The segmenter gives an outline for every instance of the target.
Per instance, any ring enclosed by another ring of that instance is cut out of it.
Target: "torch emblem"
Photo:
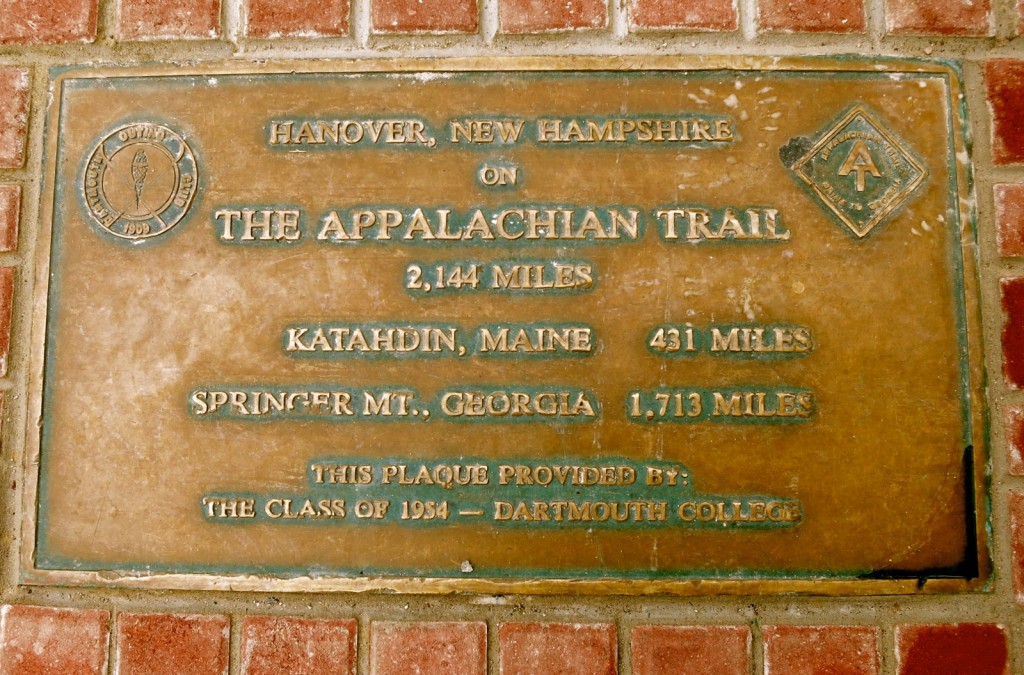
[[[132,176],[134,180],[134,184],[136,199],[136,208],[141,208],[141,197],[146,178],[148,171],[148,159],[145,150],[138,150],[135,154],[132,163]]]

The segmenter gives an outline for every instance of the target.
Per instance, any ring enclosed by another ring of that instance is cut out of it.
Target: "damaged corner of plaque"
[[[927,170],[906,144],[863,104],[855,106],[813,138],[795,138],[779,152],[782,160],[810,190],[811,196],[857,238],[864,238],[905,203],[926,178]]]

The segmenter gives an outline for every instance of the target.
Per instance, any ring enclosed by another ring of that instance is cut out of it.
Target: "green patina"
[[[211,211],[211,223],[213,233],[219,243],[229,246],[251,246],[264,247],[285,246],[290,247],[298,245],[306,238],[309,226],[307,211],[294,204],[273,203],[275,204],[243,205],[227,204],[218,206]]]
[[[281,577],[353,577],[387,575],[415,575],[460,578],[498,577],[517,578],[727,579],[852,579],[864,576],[869,570],[840,568],[828,569],[736,567],[727,570],[705,569],[699,567],[647,569],[614,567],[575,569],[523,567],[483,568],[470,572],[441,567],[366,566],[342,568],[311,563],[296,566],[256,565],[261,572]],[[253,565],[190,563],[171,563],[126,559],[114,564],[64,556],[50,550],[47,537],[48,472],[51,426],[48,421],[58,352],[57,343],[50,333],[47,345],[43,391],[43,419],[41,441],[36,564],[41,569],[116,571],[131,573],[181,573],[231,574],[252,571]],[[970,446],[972,434],[969,400],[970,394],[963,278],[963,259],[959,244],[960,227],[956,172],[951,170],[949,180],[949,252],[956,292],[953,299],[961,344],[961,394],[964,444]],[[62,210],[69,201],[65,199],[66,187],[59,178],[55,187],[54,232],[51,248],[53,276],[47,309],[47,324],[51,333],[60,305],[60,273]],[[847,78],[857,80],[900,77],[943,78],[948,84],[948,76],[927,73],[823,72],[795,71],[791,72],[758,73],[762,77]],[[129,78],[67,81],[61,93],[76,88],[132,89],[149,84],[153,78]],[[208,86],[206,76],[176,76],[159,78],[168,86],[180,88],[183,92],[194,93],[197,86]],[[224,81],[283,79],[290,81],[309,81],[323,74],[293,74],[285,75],[248,76],[218,75]],[[747,76],[745,72],[716,70],[681,74],[696,80],[728,76]],[[558,77],[622,77],[622,73],[560,73]],[[177,227],[175,232],[145,245],[168,245],[183,230]],[[953,126],[950,122],[949,168],[955,167]],[[894,67],[905,66],[913,68],[919,61],[903,59],[887,59]],[[957,90],[951,98],[959,94],[960,117],[966,119],[966,97]],[[200,181],[195,210],[200,211],[205,185]],[[652,77],[679,77],[680,72],[648,73]],[[551,78],[551,73],[525,73],[526,78]],[[376,75],[335,75],[339,78],[380,77]],[[56,164],[61,165],[65,160],[63,148],[59,148]],[[946,61],[947,65],[959,74],[958,62]],[[48,118],[45,131],[47,138],[54,132]],[[54,77],[70,69],[54,68],[50,73]],[[471,79],[483,76],[463,73],[453,76]],[[972,178],[967,168],[966,189],[970,189]],[[963,141],[970,146],[966,124]],[[412,78],[416,75],[392,74],[397,77]],[[973,202],[970,207],[972,223],[975,218]],[[125,246],[128,242],[116,241],[117,245]],[[970,226],[971,233],[976,238],[976,230]],[[63,116],[56,126],[63,126]]]
[[[537,359],[552,358],[583,358],[591,356],[598,350],[596,333],[592,327],[584,323],[551,322],[485,324],[477,327],[474,337],[474,355],[485,358]]]
[[[782,215],[777,208],[768,206],[717,207],[695,204],[666,204],[650,210],[649,216],[657,225],[658,232],[664,241],[683,244],[739,244],[780,243],[789,241],[791,233],[784,224]]]
[[[386,387],[382,386],[360,387],[328,383],[304,385],[247,384],[243,385],[204,385],[192,389],[187,396],[186,406],[189,414],[196,419],[225,419],[263,423],[282,420],[300,420],[334,422],[380,421],[385,422],[422,422],[443,420],[472,423],[575,423],[595,421],[600,418],[601,406],[595,394],[587,389],[570,386],[553,386],[473,384],[443,388],[432,400],[422,400],[416,389],[406,386]]]
[[[692,358],[702,354],[708,354],[715,357],[762,360],[796,358],[808,355],[813,349],[812,330],[805,326],[783,323],[763,324],[743,323],[716,324],[703,328],[688,324],[664,324],[653,327],[647,334],[646,343],[650,352],[669,358]]]
[[[277,492],[265,494],[222,492],[206,494],[199,506],[206,521],[226,524],[269,523],[342,526],[361,525],[522,527],[679,528],[773,528],[797,526],[802,518],[800,502],[782,497],[758,495],[730,496],[700,494],[688,469],[680,464],[656,460],[644,461],[606,456],[597,461],[570,456],[545,462],[532,458],[511,458],[503,461],[464,457],[418,461],[400,458],[326,457],[313,460],[307,468],[308,489],[303,492]]]
[[[282,332],[282,349],[289,357],[310,359],[391,358],[405,359],[416,358],[430,359],[467,356],[471,350],[460,336],[465,330],[455,324],[439,322],[434,323],[412,322],[301,322],[285,326]]]
[[[568,294],[592,291],[598,284],[597,271],[592,261],[576,258],[501,258],[486,260],[460,260],[427,262],[415,259],[406,265],[403,286],[410,295],[418,296],[475,293],[523,294],[532,295]]]
[[[339,322],[309,322],[286,325],[282,333],[282,349],[290,357],[311,359],[392,358],[402,359],[419,358],[431,359],[468,357],[521,359],[582,358],[592,355],[597,349],[593,327],[583,323],[546,322],[487,324],[478,326],[468,332],[457,324],[410,322],[379,322],[361,323]]]
[[[879,115],[860,103],[852,107],[831,123],[810,143],[811,148],[789,167],[800,178],[805,189],[831,217],[841,223],[848,232],[859,238],[867,236],[880,224],[892,216],[924,182],[927,172],[924,164],[909,147],[886,126]],[[804,139],[796,139],[792,152],[799,151]]]
[[[356,114],[334,113],[317,117],[306,116],[273,118],[264,125],[265,145],[272,150],[291,152],[299,151],[364,150],[427,150],[435,148],[438,144],[439,133],[428,120],[415,115],[371,116]]]
[[[716,388],[678,387],[631,391],[627,394],[625,410],[627,418],[634,422],[647,423],[671,422],[684,424],[703,423],[734,424],[785,424],[806,422],[816,415],[815,395],[812,391],[797,387],[744,385]]]
[[[545,203],[517,203],[457,208],[445,205],[414,206],[390,204],[361,204],[324,211],[306,237],[320,242],[339,245],[382,244],[422,245],[426,246],[487,245],[603,244],[636,242],[643,239],[646,227],[645,212],[638,206],[613,204],[596,206],[549,202]]]
[[[305,151],[407,150],[466,149],[486,151],[526,144],[552,147],[597,148],[607,145],[636,147],[659,145],[693,148],[707,148],[730,145],[737,140],[736,123],[730,116],[682,111],[676,115],[639,112],[621,116],[530,117],[497,114],[448,119],[439,127],[417,115],[367,116],[354,113],[332,112],[319,116],[275,117],[264,125],[265,144],[269,149],[286,152]]]

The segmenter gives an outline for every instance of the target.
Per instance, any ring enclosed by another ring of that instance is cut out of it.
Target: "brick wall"
[[[278,58],[562,54],[700,54],[925,56],[963,60],[973,138],[983,280],[983,301],[992,441],[992,540],[996,574],[989,590],[965,595],[916,597],[734,597],[684,598],[233,594],[34,588],[17,585],[18,522],[23,458],[16,431],[4,427],[0,469],[0,553],[0,673],[367,673],[512,674],[699,673],[1024,673],[1024,264],[1024,38],[1024,13],[1014,0],[536,0],[0,0],[0,389],[9,408],[21,398],[27,349],[21,342],[31,309],[26,256],[39,208],[43,121],[49,68],[63,64]]]

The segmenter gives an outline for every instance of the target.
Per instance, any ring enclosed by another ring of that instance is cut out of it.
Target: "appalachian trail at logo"
[[[182,136],[166,126],[147,122],[139,122],[121,126],[108,133],[98,142],[89,155],[81,183],[83,203],[87,214],[94,225],[121,239],[142,240],[164,234],[180,222],[192,204],[197,189],[198,177],[195,155]]]
[[[809,189],[810,193],[857,238],[863,238],[904,203],[923,182],[927,172],[922,163],[906,148],[904,143],[863,105],[857,105],[815,139],[795,138],[779,152],[783,161]]]

